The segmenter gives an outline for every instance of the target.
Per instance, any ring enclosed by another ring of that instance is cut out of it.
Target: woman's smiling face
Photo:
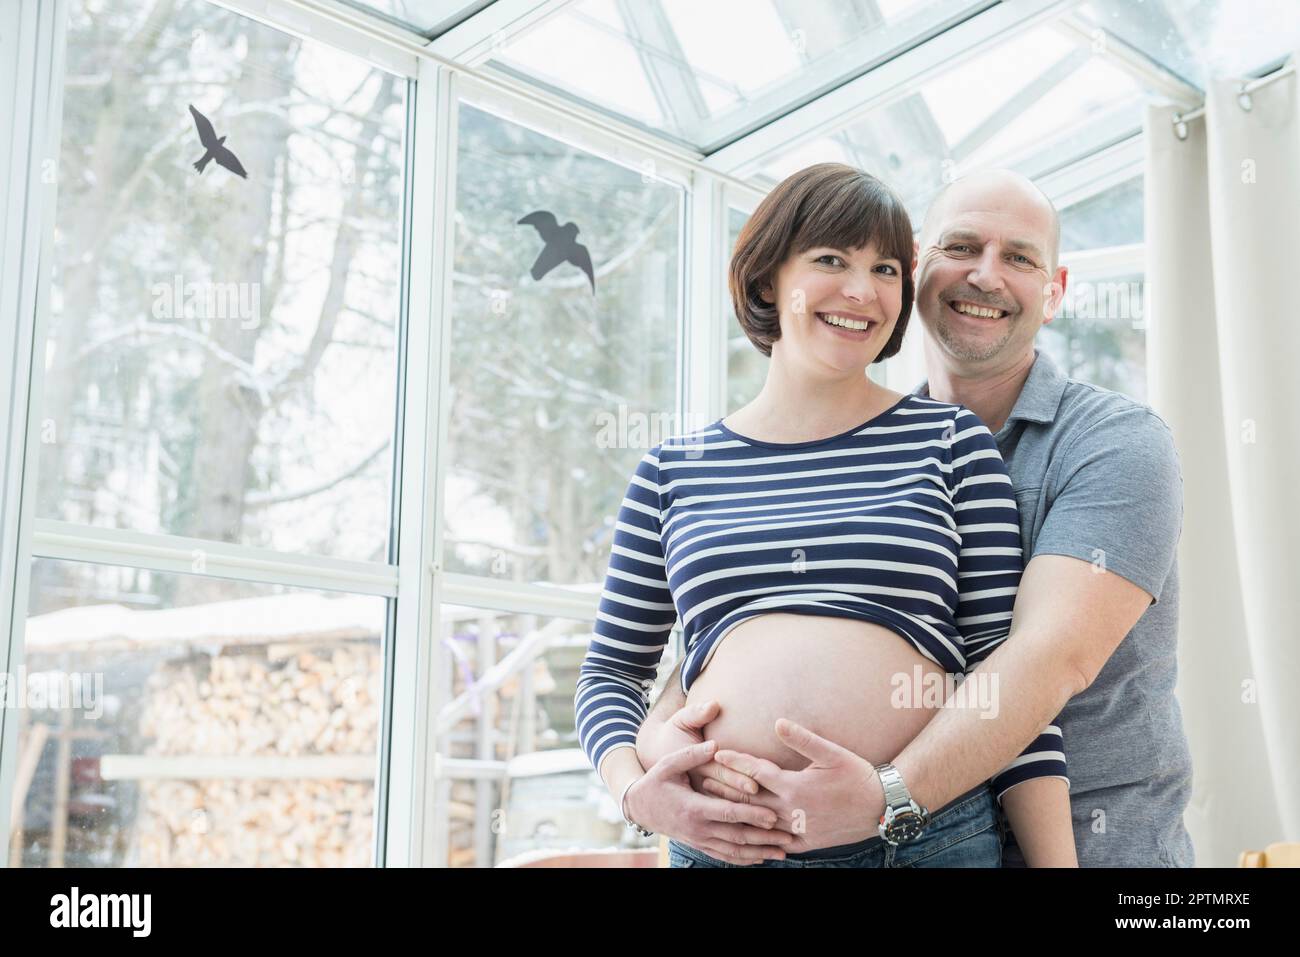
[[[778,304],[781,336],[773,346],[773,359],[779,352],[784,360],[829,373],[861,372],[877,358],[892,335],[902,307],[904,263],[880,253],[875,242],[849,251],[821,245],[786,257],[775,277],[775,294],[770,288],[762,293],[764,300]]]

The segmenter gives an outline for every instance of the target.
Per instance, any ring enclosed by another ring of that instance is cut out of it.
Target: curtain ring
[[[1239,86],[1237,99],[1239,105],[1243,111],[1250,112],[1253,107],[1253,101],[1246,82],[1244,82]]]
[[[1181,113],[1173,113],[1172,120],[1175,134],[1180,141],[1185,141],[1188,137],[1188,126]]]

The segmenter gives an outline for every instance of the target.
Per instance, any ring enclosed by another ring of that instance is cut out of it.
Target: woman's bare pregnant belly
[[[934,715],[934,709],[920,707],[910,695],[912,707],[894,707],[896,674],[912,684],[917,665],[923,674],[944,674],[943,669],[919,653],[900,634],[880,625],[848,618],[771,613],[744,621],[723,638],[703,672],[694,680],[687,697],[688,704],[717,699],[720,709],[718,718],[704,727],[705,740],[715,740],[719,748],[741,751],[770,760],[784,768],[795,771],[808,765],[809,760],[786,746],[775,733],[775,722],[783,716],[877,764],[892,760]]]

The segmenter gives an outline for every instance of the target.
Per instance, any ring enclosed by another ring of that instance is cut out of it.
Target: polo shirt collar
[[[1040,349],[1035,348],[1035,360],[1015,404],[1004,425],[1003,429],[1015,421],[1021,420],[1045,424],[1054,420],[1068,381],[1050,357]],[[926,378],[913,390],[913,394],[929,398],[928,382]]]

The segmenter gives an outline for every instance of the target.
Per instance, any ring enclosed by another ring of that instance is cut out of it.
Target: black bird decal
[[[217,164],[246,179],[247,174],[235,154],[223,145],[226,140],[225,136],[218,138],[210,121],[190,104],[189,110],[193,117],[202,144],[207,151],[193,166],[201,175],[209,161],[215,160]]]
[[[575,240],[580,229],[572,222],[559,226],[555,217],[551,212],[542,210],[533,212],[520,219],[517,223],[533,226],[546,244],[531,268],[531,275],[534,280],[539,280],[556,267],[566,262],[571,263],[581,269],[587,276],[595,294],[594,270],[588,249]]]

